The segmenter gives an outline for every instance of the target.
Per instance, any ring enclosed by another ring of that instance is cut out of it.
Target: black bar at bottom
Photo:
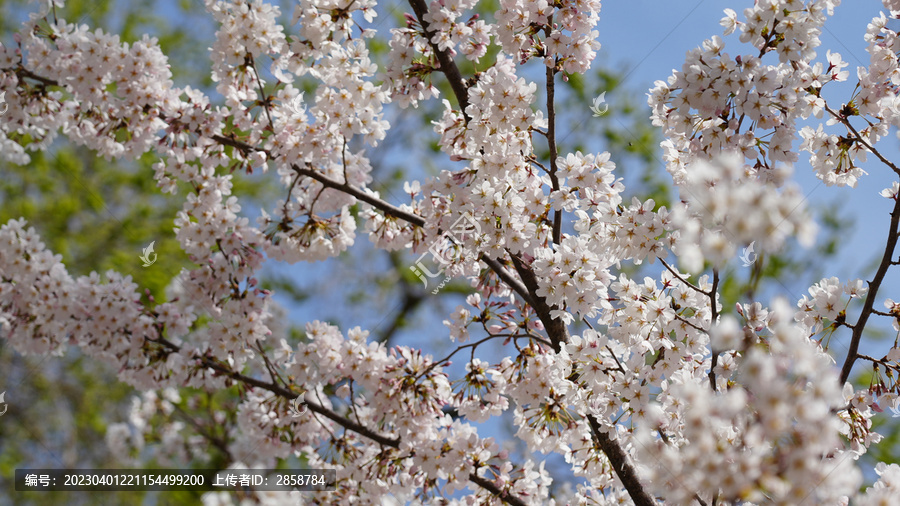
[[[241,490],[274,491],[327,491],[335,489],[336,471],[323,469],[280,470],[276,469],[229,469],[221,470],[199,469],[15,469],[15,491],[31,491],[218,491]]]

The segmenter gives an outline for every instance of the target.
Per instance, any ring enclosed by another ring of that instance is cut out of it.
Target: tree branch
[[[883,257],[873,280],[868,283],[869,288],[864,305],[858,320],[854,327],[849,350],[841,371],[840,383],[844,384],[848,379],[853,366],[858,356],[858,349],[862,334],[873,308],[876,295],[885,276],[891,264],[891,260],[898,240],[898,224],[900,224],[900,198],[897,198],[891,214],[890,229]]]
[[[553,191],[559,191],[560,187],[557,172],[558,168],[557,164],[558,152],[555,135],[555,76],[556,72],[555,68],[547,67],[546,72],[547,105],[548,117],[548,128],[547,135],[548,145],[550,152],[550,169],[549,174]],[[558,208],[554,213],[553,222],[552,239],[555,244],[559,244],[561,240],[561,233],[562,211]],[[552,15],[548,22],[552,24]],[[549,29],[547,29],[547,34],[549,38]]]
[[[406,212],[387,202],[372,196],[350,185],[336,181],[310,168],[301,168],[296,165],[292,164],[292,168],[300,174],[314,179],[327,187],[345,192],[373,206],[390,215],[404,220],[416,226],[423,227],[426,221],[419,216]],[[483,255],[479,259],[486,264],[511,288],[531,306],[535,305],[528,289],[509,274],[498,261]]]
[[[588,415],[588,420],[595,440],[610,462],[616,474],[628,492],[632,500],[636,506],[656,506],[657,502],[645,491],[632,464],[628,461],[628,457],[620,445],[601,430],[599,422],[593,415]]]
[[[663,259],[659,258],[660,262],[672,273],[675,278],[696,291],[702,294],[709,296],[710,292],[703,290],[691,283],[685,279],[680,275]]]
[[[303,403],[312,411],[328,418],[345,428],[355,432],[381,445],[399,449],[400,445],[400,438],[393,438],[380,434],[362,425],[340,415],[317,403],[303,399]],[[271,392],[288,400],[293,400],[297,395],[288,389],[274,383],[267,383],[232,370],[206,357],[199,358],[203,366],[210,368],[233,379]],[[492,493],[505,503],[515,506],[526,506],[525,502],[501,489],[489,480],[478,476],[474,473],[469,473],[469,480]],[[155,341],[175,351],[180,351],[180,347],[162,337],[160,337]]]
[[[551,314],[552,308],[549,306],[544,298],[537,295],[538,284],[537,279],[533,271],[528,267],[516,256],[510,252],[508,252],[518,273],[529,293],[532,301],[531,304],[544,326],[553,345],[554,349],[557,353],[562,350],[562,345],[568,342],[569,335],[565,324],[562,319],[554,318]]]
[[[58,82],[54,80],[43,77],[35,74],[20,65],[14,68],[4,69],[1,70],[7,71],[12,70],[19,78],[29,78],[35,80],[39,82],[44,86],[60,86]]]
[[[526,506],[526,503],[517,497],[508,495],[507,492],[502,490],[489,480],[478,476],[471,472],[468,477],[470,481],[491,492],[505,503],[516,506]]]
[[[719,281],[719,274],[717,269],[713,269],[713,284],[709,294],[711,309],[711,316],[710,329],[712,329],[716,324],[718,317],[718,311],[716,298]],[[717,365],[719,355],[718,350],[712,349],[711,345],[711,364],[708,376],[711,388],[714,392],[716,389],[716,379],[715,368]]]
[[[448,52],[439,49],[437,45],[432,40],[434,33],[426,22],[423,16],[427,13],[428,8],[424,0],[409,0],[410,5],[414,11],[419,22],[430,45],[440,64],[440,70],[447,78],[467,124],[470,118],[466,112],[468,102],[467,87],[459,69]]]
[[[864,139],[850,122],[848,118],[834,111],[825,104],[824,107],[826,111],[850,130],[858,142],[862,144],[868,150],[874,154],[881,161],[899,175],[900,175],[900,167],[898,167],[884,156]]]
[[[310,410],[328,418],[342,426],[382,445],[399,448],[400,439],[388,437],[371,430],[326,408],[318,403],[303,399],[303,404],[307,406]],[[297,395],[289,390],[273,383],[267,383],[234,371],[205,357],[202,360],[203,365],[219,372],[231,378],[272,392],[288,400],[293,400]]]
[[[536,303],[529,289],[519,281],[514,278],[497,260],[489,258],[483,255],[479,259],[486,264],[497,274],[499,278],[509,286],[528,304],[534,308]]]
[[[267,390],[290,401],[296,398],[297,394],[288,389],[273,382],[269,383],[239,373],[207,357],[198,357],[204,367],[212,369],[230,378],[261,389]],[[324,416],[347,428],[383,445],[392,447],[399,448],[399,438],[389,438],[341,416],[317,403],[304,399],[303,403],[311,410]],[[154,340],[175,352],[179,352],[182,348],[161,336]]]
[[[421,227],[425,225],[425,220],[421,217],[416,215],[402,210],[383,200],[377,198],[357,188],[345,183],[336,181],[315,170],[308,166],[302,168],[295,164],[291,164],[292,169],[299,174],[309,177],[321,183],[326,187],[341,191],[350,195],[377,208],[390,215],[404,220],[414,225]]]

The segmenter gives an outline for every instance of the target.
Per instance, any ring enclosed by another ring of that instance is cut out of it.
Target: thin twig
[[[849,119],[837,113],[826,105],[824,105],[824,109],[836,119],[848,128],[854,135],[857,141],[861,143],[868,150],[874,154],[881,161],[899,175],[900,175],[900,168],[886,158],[863,138],[853,126],[850,122]]]
[[[708,331],[697,325],[690,322],[684,318],[680,315],[676,313],[675,315],[676,319],[690,326],[696,330],[697,330],[704,333],[708,333]]]
[[[891,260],[898,240],[898,224],[900,224],[900,198],[897,198],[891,214],[890,228],[887,241],[881,262],[872,281],[868,283],[869,287],[863,308],[853,330],[850,347],[841,371],[840,383],[844,384],[848,378],[858,354],[859,344],[868,319],[872,312],[877,292],[891,264]]]
[[[549,150],[550,176],[552,191],[560,191],[560,186],[557,174],[558,168],[557,163],[558,151],[556,142],[555,111],[555,77],[556,71],[555,67],[547,67],[546,72],[547,105],[548,117],[548,126],[547,137]],[[552,235],[552,240],[555,245],[561,243],[561,233],[562,211],[558,208],[554,213]],[[548,24],[552,24],[552,16],[549,17]],[[550,30],[548,26],[546,33],[548,37]]]
[[[311,166],[301,167],[292,163],[291,168],[299,174],[309,177],[319,182],[329,188],[335,189],[351,195],[362,201],[367,203],[377,208],[390,215],[421,227],[425,226],[425,220],[421,217],[416,215],[402,210],[383,200],[377,198],[363,191],[348,184],[336,181],[315,170]]]
[[[680,275],[666,262],[661,258],[659,258],[660,262],[680,281],[693,289],[698,292],[705,295],[709,296],[710,292],[703,290],[691,283],[685,279]]]
[[[273,383],[277,384],[279,380],[283,384],[287,385],[283,378],[280,377],[265,352],[260,341],[255,342],[259,351],[264,361],[266,367],[272,379]]]
[[[414,380],[417,380],[438,366],[445,363],[457,353],[462,350],[468,348],[474,348],[490,340],[503,337],[510,337],[515,340],[527,338],[540,342],[548,346],[552,347],[552,343],[532,335],[521,335],[495,334],[482,339],[478,341],[459,346],[447,356],[439,360],[435,361],[428,367],[416,376]]]
[[[270,127],[274,132],[274,125],[269,108],[269,101],[262,86],[262,82],[255,65],[255,61],[252,55],[248,53],[249,59],[249,65],[252,69],[255,75],[264,111],[269,122]]]
[[[605,346],[616,363],[618,367],[618,368],[623,374],[627,374],[626,370],[624,368],[613,351],[608,345]]]
[[[227,458],[229,462],[233,462],[233,457],[227,446],[226,441],[216,436],[204,427],[180,407],[173,404],[175,412],[179,414],[182,419],[186,421],[202,436],[211,442],[213,446],[222,452]]]

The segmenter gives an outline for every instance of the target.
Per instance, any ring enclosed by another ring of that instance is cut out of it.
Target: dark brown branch
[[[898,198],[891,213],[890,230],[882,259],[873,280],[868,283],[869,287],[861,314],[853,330],[850,347],[841,371],[840,382],[842,385],[847,381],[858,354],[859,344],[868,319],[872,312],[877,292],[891,264],[891,260],[898,240],[898,224],[900,224],[900,198]]]
[[[528,291],[532,302],[531,304],[544,326],[556,352],[561,351],[562,345],[568,342],[568,331],[566,326],[562,319],[554,318],[550,312],[554,309],[549,306],[544,298],[537,295],[538,285],[537,278],[533,271],[520,260],[520,259],[510,252],[509,254],[518,273]]]
[[[400,438],[392,438],[382,435],[346,418],[341,416],[317,403],[304,399],[303,402],[310,410],[328,418],[342,426],[382,445],[399,448]],[[272,383],[268,383],[240,374],[204,357],[203,365],[222,373],[234,379],[272,392],[292,401],[297,395],[289,390]]]
[[[891,367],[889,363],[886,362],[882,359],[877,359],[873,357],[864,354],[858,353],[857,358],[861,359],[868,360],[874,363],[883,365],[887,367]]]
[[[333,180],[309,167],[303,168],[293,165],[291,166],[297,173],[314,179],[327,187],[347,193],[377,208],[385,213],[420,227],[424,227],[425,221],[422,217],[406,212],[387,202],[372,196],[350,185]],[[479,259],[486,264],[509,286],[527,302],[534,307],[533,299],[530,294],[529,290],[509,274],[497,260],[483,256]]]
[[[496,496],[508,504],[516,506],[526,506],[526,503],[517,497],[508,495],[506,492],[498,488],[492,481],[478,476],[471,472],[468,477],[470,481],[493,493]]]
[[[717,324],[718,314],[717,302],[716,298],[719,281],[719,275],[718,270],[714,269],[713,272],[713,285],[710,291],[709,295],[711,307],[711,315],[710,330]],[[710,370],[708,376],[711,389],[715,391],[716,389],[716,379],[715,368],[717,364],[720,350],[711,349],[712,356]]]
[[[709,296],[710,292],[701,289],[688,281],[681,276],[666,262],[661,258],[659,258],[660,262],[674,275],[677,279],[686,285],[690,287],[696,291],[702,294]]]
[[[317,403],[304,399],[303,403],[312,411],[328,418],[345,428],[355,432],[379,444],[397,449],[400,445],[400,439],[388,437],[371,430],[366,427],[347,418],[341,416]],[[204,366],[217,371],[235,380],[269,391],[286,399],[292,400],[296,397],[295,393],[274,383],[267,383],[234,371],[204,356],[201,361]],[[526,506],[525,502],[501,489],[489,480],[470,473],[469,480],[492,493],[505,503],[515,506]],[[156,341],[175,351],[180,351],[180,347],[161,337]]]
[[[399,438],[390,438],[373,431],[351,420],[345,418],[317,403],[304,399],[303,403],[312,411],[322,415],[334,421],[344,427],[383,445],[399,449]],[[212,369],[230,378],[261,389],[267,390],[290,401],[296,398],[297,394],[286,388],[274,383],[268,383],[242,374],[214,361],[208,357],[198,357],[204,367]],[[176,352],[180,351],[181,347],[160,336],[155,341]]]
[[[638,478],[635,470],[621,446],[601,430],[599,422],[593,415],[589,415],[588,420],[595,440],[608,459],[614,471],[619,478],[632,500],[636,506],[656,506],[657,502],[645,491]]]
[[[20,66],[13,69],[1,69],[4,70],[12,70],[15,74],[21,78],[29,78],[35,80],[39,82],[45,86],[60,86],[57,81],[40,76]]]
[[[499,278],[509,286],[528,304],[532,307],[536,307],[536,303],[529,289],[519,281],[514,278],[497,260],[483,256],[479,259],[486,264],[497,274]]]
[[[240,150],[246,154],[253,151],[258,151],[263,152],[270,156],[272,154],[266,150],[257,148],[256,147],[238,140],[220,135],[214,135],[210,137],[221,144],[230,146]],[[160,115],[160,119],[167,120],[166,115]]]
[[[470,119],[466,111],[468,104],[467,86],[455,62],[448,52],[439,49],[437,45],[431,42],[434,35],[434,33],[426,22],[423,16],[427,13],[428,8],[424,0],[409,0],[410,5],[414,11],[419,22],[430,45],[440,64],[440,70],[447,78],[467,123]]]
[[[310,167],[300,167],[295,164],[291,164],[292,169],[299,174],[309,177],[321,183],[326,187],[341,191],[350,195],[377,208],[390,215],[403,220],[420,227],[424,226],[425,220],[421,217],[411,213],[406,212],[387,202],[377,198],[357,188],[345,183],[336,181],[315,170]]]
[[[553,191],[559,191],[560,187],[557,172],[558,168],[557,163],[558,151],[556,143],[555,126],[555,75],[557,71],[555,67],[547,67],[546,72],[547,105],[548,119],[548,126],[547,137],[549,150],[550,164],[550,169],[549,174]],[[561,240],[562,211],[558,209],[554,213],[552,227],[552,239],[555,244],[559,244]],[[548,38],[550,35],[549,27],[544,30]],[[552,16],[549,17],[548,24],[552,24]]]

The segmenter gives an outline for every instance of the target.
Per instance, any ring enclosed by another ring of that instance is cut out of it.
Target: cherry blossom
[[[798,300],[723,302],[721,291],[740,248],[758,245],[761,263],[792,239],[809,248],[817,230],[792,174],[807,169],[827,185],[856,188],[867,159],[900,176],[877,144],[900,125],[898,35],[881,13],[864,30],[870,61],[851,72],[839,52],[818,50],[822,33],[839,0],[759,0],[742,12],[726,9],[721,31],[687,54],[683,65],[648,91],[649,119],[663,133],[662,155],[679,197],[669,205],[628,194],[612,153],[571,151],[556,138],[556,80],[588,71],[598,52],[600,1],[500,1],[491,16],[476,15],[477,0],[410,0],[403,27],[376,24],[376,1],[300,0],[289,14],[262,0],[204,2],[217,31],[210,47],[210,73],[217,95],[175,85],[160,43],[148,35],[128,44],[115,35],[62,19],[63,1],[43,4],[0,51],[0,87],[10,106],[0,126],[0,157],[21,165],[62,138],[107,158],[125,161],[151,154],[157,188],[183,202],[172,231],[193,265],[174,276],[163,301],[144,299],[133,277],[112,271],[75,277],[23,218],[0,225],[0,335],[21,355],[59,356],[71,348],[118,371],[119,379],[139,390],[124,421],[109,426],[106,445],[124,463],[137,466],[146,454],[167,466],[208,461],[210,447],[223,453],[232,467],[274,467],[290,457],[337,472],[336,490],[303,496],[316,503],[445,502],[455,504],[797,504],[801,502],[881,504],[898,494],[900,466],[878,464],[879,480],[862,494],[859,456],[881,440],[872,419],[900,396],[898,342],[880,359],[858,351],[870,316],[900,327],[900,306],[878,290],[894,264],[900,212],[897,181],[879,195],[894,201],[887,250],[871,281],[825,277]],[[446,355],[377,341],[366,329],[310,320],[298,341],[288,332],[286,312],[258,282],[265,261],[320,262],[342,255],[356,243],[358,229],[379,249],[431,256],[442,274],[468,280],[473,290],[429,335],[453,343]],[[401,203],[376,191],[368,152],[391,134],[387,107],[414,108],[431,99],[438,110],[430,134],[449,165],[432,178],[404,182]],[[233,171],[262,174],[285,190],[253,223],[234,188]],[[199,410],[197,397],[227,390],[235,395],[233,410],[203,414],[223,432],[216,438],[171,415]],[[859,363],[871,364],[876,375],[868,389],[854,389],[848,376]],[[487,424],[504,417],[514,425],[514,443],[492,438]],[[857,88],[844,104],[824,99],[821,91],[848,81]],[[264,504],[296,504],[296,493],[257,493],[253,499]],[[380,29],[390,48],[383,66],[369,49]],[[551,475],[548,454],[561,455],[570,475]],[[850,338],[841,369],[831,340]],[[206,494],[204,504],[232,504],[229,494]],[[526,69],[533,58],[543,62],[544,82]],[[462,59],[482,70],[464,76]],[[896,18],[900,5],[887,0],[884,7]]]

